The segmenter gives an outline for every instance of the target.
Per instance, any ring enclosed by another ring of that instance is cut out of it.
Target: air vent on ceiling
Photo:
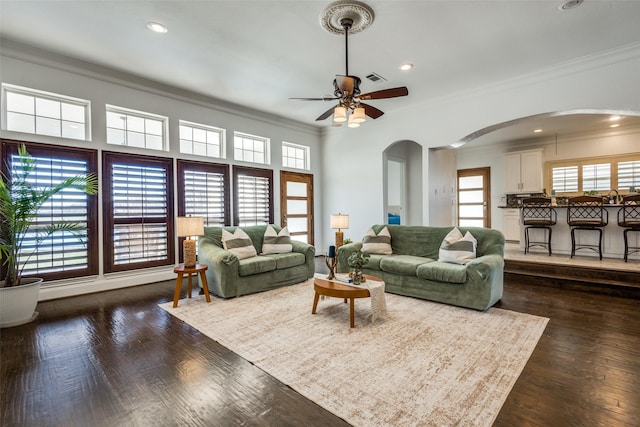
[[[370,74],[366,76],[366,78],[375,83],[380,83],[387,80],[385,78],[376,73],[370,73]]]

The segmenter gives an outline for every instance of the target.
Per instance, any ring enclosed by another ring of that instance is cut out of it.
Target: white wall
[[[322,151],[319,132],[317,128],[244,108],[218,102],[212,99],[145,81],[111,71],[33,50],[6,49],[4,45],[0,62],[1,82],[91,100],[92,141],[88,142],[4,131],[0,131],[0,137],[62,145],[93,148],[99,151],[116,151],[230,164],[238,164],[233,160],[233,130],[271,138],[271,165],[263,166],[274,170],[274,223],[280,223],[279,193],[281,162],[281,141],[309,146],[311,150],[311,170],[307,172],[314,175],[315,191],[315,207],[322,206]],[[139,149],[106,144],[105,109],[106,104],[144,111],[169,117],[169,129],[170,151],[166,152]],[[176,278],[172,266],[141,271],[104,275],[101,263],[99,276],[89,279],[79,279],[49,283],[41,289],[41,300]],[[227,132],[227,159],[213,159],[179,153],[179,119],[225,128]],[[323,229],[322,216],[316,214],[315,234],[321,239]],[[102,241],[102,212],[99,212],[100,241]],[[249,166],[261,167],[259,165],[243,163]],[[103,252],[101,247],[100,258],[102,264]],[[102,194],[98,201],[102,206]]]
[[[401,110],[386,114],[377,120],[369,120],[357,129],[344,128],[330,128],[323,134],[324,150],[323,188],[324,202],[322,216],[327,217],[334,210],[350,211],[350,237],[360,239],[369,226],[380,221],[382,205],[382,152],[393,141],[414,140],[425,148],[446,146],[482,129],[500,123],[537,114],[582,109],[621,110],[640,115],[640,86],[637,82],[640,68],[640,42],[601,55],[561,64],[555,68],[481,88],[474,91],[453,94],[448,98],[424,103],[421,107]],[[429,207],[430,176],[425,172],[423,185],[424,224],[430,224]],[[502,153],[492,151],[484,154],[490,166],[501,164]],[[423,157],[423,170],[428,172],[429,156]],[[501,185],[492,178],[492,188],[499,189]],[[399,99],[384,102],[403,102]]]

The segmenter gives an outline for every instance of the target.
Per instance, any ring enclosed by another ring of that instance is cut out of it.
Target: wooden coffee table
[[[350,306],[350,327],[354,328],[355,324],[354,319],[354,299],[359,298],[366,298],[370,297],[370,293],[367,288],[354,286],[326,280],[319,278],[314,278],[314,289],[315,293],[312,314],[316,314],[316,311],[320,295],[339,298],[343,298],[345,303],[349,300]],[[383,281],[380,278],[369,275],[365,275],[366,280]]]

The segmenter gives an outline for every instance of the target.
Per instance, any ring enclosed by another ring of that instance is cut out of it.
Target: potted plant
[[[362,267],[368,263],[370,256],[370,254],[360,251],[352,253],[347,260],[348,265],[352,268],[351,276],[355,285],[358,285],[365,281],[362,272]]]
[[[66,189],[74,188],[90,195],[97,194],[98,183],[95,174],[80,175],[64,179],[57,184],[49,187],[42,187],[35,184],[32,175],[36,170],[37,160],[28,153],[25,144],[18,147],[18,160],[21,167],[8,174],[0,173],[0,252],[2,263],[3,280],[0,280],[0,327],[16,326],[33,320],[37,316],[35,312],[42,278],[23,278],[22,273],[31,256],[36,253],[43,242],[54,233],[61,232],[69,233],[82,240],[86,226],[75,222],[65,221],[37,228],[31,226],[37,215],[38,210],[56,194]],[[31,247],[24,247],[26,235],[35,232],[35,240],[30,239]]]

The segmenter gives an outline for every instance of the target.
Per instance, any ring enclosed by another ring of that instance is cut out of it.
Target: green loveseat
[[[258,255],[253,257],[240,260],[237,256],[223,248],[221,227],[205,227],[205,234],[199,238],[198,251],[198,262],[209,267],[206,274],[209,289],[212,294],[225,298],[229,298],[264,291],[301,282],[314,276],[315,268],[314,258],[315,254],[315,247],[299,241],[292,240],[293,249],[291,253],[261,255],[264,234],[266,229],[266,225],[241,227],[250,237]],[[232,234],[238,227],[223,227]],[[276,231],[280,233],[281,227],[272,225]]]
[[[391,237],[392,255],[382,255],[372,254],[367,265],[363,269],[364,273],[380,277],[384,280],[386,292],[425,299],[458,306],[481,310],[486,310],[502,298],[503,291],[504,249],[504,235],[497,230],[471,227],[457,227],[464,234],[469,230],[477,241],[476,258],[464,265],[438,262],[439,248],[444,238],[453,227],[387,225]],[[352,253],[361,250],[363,242],[356,242],[340,247],[338,251],[338,271],[343,273],[349,271],[347,260]],[[372,228],[376,234],[386,225],[374,225]]]

